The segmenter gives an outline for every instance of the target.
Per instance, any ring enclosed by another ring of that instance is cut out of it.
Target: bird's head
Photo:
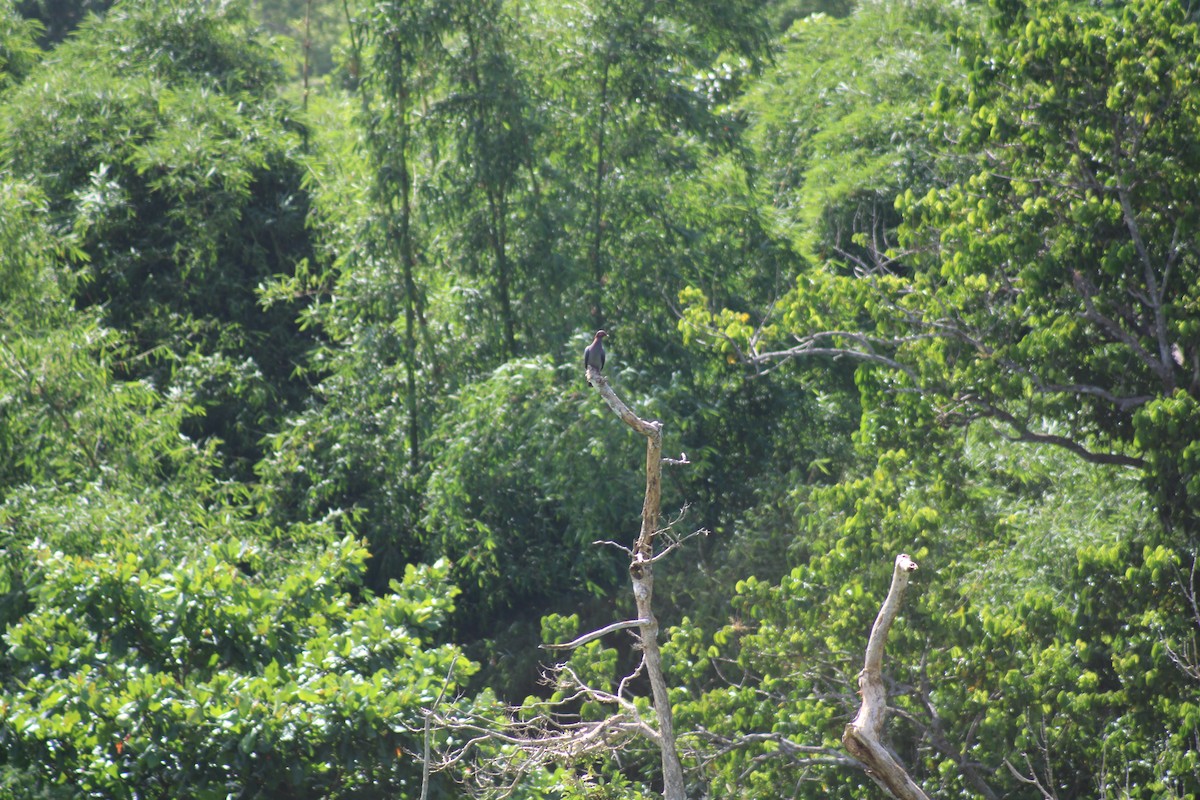
[[[602,339],[607,336],[606,330],[598,330],[595,334],[595,339],[598,340]]]

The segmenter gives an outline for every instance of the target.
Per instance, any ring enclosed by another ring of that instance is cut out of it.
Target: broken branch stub
[[[928,800],[927,796],[913,781],[893,753],[882,741],[883,727],[887,713],[887,692],[882,673],[883,654],[890,628],[898,614],[912,571],[917,570],[917,564],[906,553],[896,557],[891,587],[872,628],[866,651],[864,667],[858,676],[862,703],[856,717],[844,730],[842,742],[848,752],[864,764],[868,775],[883,789],[900,800]]]

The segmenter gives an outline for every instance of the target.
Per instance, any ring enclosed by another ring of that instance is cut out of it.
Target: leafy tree
[[[636,259],[638,237],[661,236],[672,220],[659,204],[666,177],[693,169],[709,148],[728,143],[737,123],[722,113],[722,105],[736,86],[731,67],[722,66],[721,58],[742,59],[737,70],[753,71],[764,56],[767,42],[765,26],[753,3],[686,2],[672,3],[617,2],[539,11],[546,19],[544,31],[558,55],[549,65],[555,71],[545,79],[547,99],[562,112],[551,121],[556,142],[554,157],[584,172],[571,177],[571,195],[579,205],[573,229],[578,232],[579,262],[586,264],[583,302],[588,304],[594,328],[610,327],[643,297],[654,297],[658,293],[641,291],[662,281],[663,273]],[[712,73],[712,81],[695,77]],[[718,80],[715,70],[729,73]]]
[[[925,110],[936,85],[958,70],[945,37],[961,26],[971,29],[975,17],[967,11],[939,3],[901,4],[875,1],[860,3],[848,18],[814,17],[797,22],[781,39],[780,50],[764,80],[755,82],[740,103],[754,122],[748,134],[757,146],[757,182],[774,211],[775,233],[794,243],[795,249],[812,262],[830,261],[847,268],[871,262],[876,254],[894,244],[900,217],[894,207],[895,195],[908,189],[919,193],[943,180],[947,162],[929,145]]]
[[[844,19],[821,17],[798,21],[782,39],[773,64],[734,103],[747,117],[746,140],[753,156],[741,169],[745,185],[726,208],[710,200],[717,191],[730,193],[731,163],[708,178],[713,192],[698,193],[695,203],[708,203],[710,210],[696,230],[717,232],[710,255],[694,244],[688,253],[693,263],[706,265],[680,295],[683,319],[677,324],[686,342],[701,340],[717,346],[696,386],[700,397],[715,399],[683,417],[700,441],[712,443],[713,487],[720,487],[722,515],[710,522],[731,546],[712,559],[711,572],[727,587],[751,572],[763,580],[777,580],[787,571],[778,555],[798,521],[789,493],[796,485],[836,483],[854,468],[853,440],[863,414],[873,409],[854,361],[818,358],[795,362],[777,371],[764,361],[748,377],[743,362],[756,329],[750,320],[766,306],[784,310],[795,299],[815,303],[825,296],[813,275],[851,274],[875,242],[894,240],[900,217],[891,207],[896,190],[937,180],[943,168],[925,143],[924,114],[928,94],[954,65],[945,34],[971,18],[942,4],[869,3]],[[849,297],[825,318],[809,318],[817,326],[832,318],[853,330],[863,307]],[[760,332],[762,349],[786,328],[770,318]],[[714,585],[698,592],[698,599],[725,595]],[[786,293],[787,274],[801,274],[794,292]],[[698,604],[682,612],[703,620]],[[702,474],[709,459],[699,449]],[[719,316],[710,315],[710,306],[725,309]]]
[[[0,6],[0,91],[13,83],[18,82],[30,72],[36,64],[40,55],[34,41],[37,25],[21,18],[11,5]]]
[[[439,445],[432,425],[449,407],[444,398],[470,380],[491,375],[497,362],[526,340],[574,363],[578,317],[572,312],[589,284],[584,259],[570,254],[587,213],[576,183],[588,161],[577,124],[585,120],[568,109],[589,85],[568,81],[548,64],[529,60],[538,43],[570,30],[562,8],[519,16],[532,33],[524,44],[512,40],[516,15],[505,7],[443,4],[428,8],[410,4],[377,5],[360,12],[353,29],[362,59],[375,65],[362,84],[363,118],[369,143],[366,169],[374,170],[372,211],[361,215],[361,234],[339,254],[339,305],[313,318],[345,347],[328,353],[335,375],[322,385],[323,410],[304,417],[316,427],[282,437],[279,466],[331,506],[363,508],[369,520],[363,526],[382,558],[376,565],[401,563],[423,537],[420,520],[430,518],[417,504],[427,468],[440,454],[419,444]],[[676,111],[662,107],[662,134],[637,145],[653,160],[653,148],[688,135],[669,115],[694,112],[696,128],[716,130],[714,105],[725,95],[701,92],[674,67],[653,80]],[[744,21],[723,40],[719,10],[709,9],[699,16],[710,27],[694,35],[678,31],[678,58],[714,58],[722,45],[745,47],[761,29]],[[669,360],[653,346],[674,335],[663,307],[636,300],[648,326],[621,344],[633,364],[641,354]],[[640,277],[623,284],[622,295],[659,279],[649,256],[639,262]],[[332,452],[331,430],[343,437],[369,419],[372,433]],[[672,231],[674,262],[686,264],[692,233]],[[657,220],[636,234],[644,241],[656,240],[666,224]],[[725,252],[714,239],[703,257],[712,264]],[[526,107],[548,109],[536,127],[529,123]],[[586,65],[571,60],[572,76],[587,77]],[[731,211],[722,229],[735,230],[740,219]],[[705,208],[705,199],[692,196],[689,207]],[[627,52],[630,61],[660,53]],[[505,302],[501,274],[511,276]],[[398,446],[406,451],[405,464],[395,458]],[[300,503],[314,496],[298,488]],[[270,468],[284,483],[293,480]]]
[[[1112,13],[1047,4],[1014,7],[997,22],[1007,34],[998,45],[980,35],[964,35],[971,72],[965,89],[941,88],[934,104],[957,126],[959,100],[970,108],[961,139],[967,155],[979,154],[973,174],[943,190],[905,191],[897,205],[907,215],[900,242],[911,252],[886,251],[855,276],[818,266],[804,273],[771,334],[794,337],[800,344],[779,355],[839,353],[894,367],[883,381],[916,387],[934,399],[925,418],[933,424],[992,418],[1023,439],[1061,444],[1087,459],[1147,467],[1168,517],[1191,513],[1179,470],[1189,457],[1182,451],[1169,455],[1151,449],[1162,426],[1187,426],[1192,367],[1188,340],[1192,258],[1182,243],[1193,220],[1179,198],[1193,194],[1189,138],[1194,135],[1191,44],[1198,30],[1180,6],[1132,4]],[[738,340],[751,329],[732,327]],[[1143,64],[1139,53],[1159,53]]]
[[[13,797],[39,797],[44,790],[57,797],[224,796],[232,792],[251,797],[390,797],[420,784],[420,768],[411,754],[419,752],[420,712],[455,684],[446,681],[469,677],[472,667],[449,647],[429,648],[428,637],[451,608],[444,567],[411,570],[390,596],[356,605],[346,593],[361,579],[365,550],[348,538],[295,567],[278,569],[259,547],[235,540],[191,549],[181,561],[176,547],[154,533],[127,537],[112,551],[71,558],[42,547],[33,554],[43,576],[33,595],[35,610],[6,633],[7,704],[0,725],[8,764],[22,783],[7,788]]]
[[[1190,78],[1197,68],[1189,52],[1200,31],[1181,6],[1132,4],[1113,14],[1037,5],[999,17],[998,24],[1018,36],[995,48],[996,66],[975,59],[967,101],[973,115],[966,142],[990,155],[978,173],[962,185],[913,206],[912,242],[924,241],[932,231],[940,231],[947,295],[958,309],[968,298],[987,299],[988,328],[960,313],[964,336],[980,330],[985,355],[965,362],[962,375],[987,390],[966,407],[1010,423],[1020,434],[1037,439],[1039,431],[1029,427],[1038,416],[1066,424],[1066,443],[1087,456],[1091,439],[1119,452],[1133,440],[1135,411],[1187,389],[1192,371],[1187,350],[1192,260],[1178,243],[1188,238],[1189,212],[1177,210],[1177,198],[1193,192],[1189,140],[1198,134],[1188,109],[1196,102]],[[1033,395],[1034,408],[1015,415],[996,395],[1021,387]],[[1066,53],[1075,47],[1080,54],[1065,66]],[[996,258],[1002,245],[1009,255]]]
[[[115,0],[17,0],[13,7],[25,18],[39,22],[42,27],[40,43],[43,47],[49,48],[58,44],[83,23],[88,15],[103,15],[115,4]]]
[[[86,277],[71,286],[77,305],[101,309],[106,325],[129,332],[142,357],[121,362],[129,377],[143,377],[190,394],[205,415],[193,417],[192,433],[220,437],[243,467],[258,451],[258,440],[283,410],[300,399],[305,384],[293,380],[293,370],[312,340],[295,329],[293,311],[282,306],[265,312],[258,303],[257,284],[311,256],[305,225],[307,203],[300,182],[299,142],[269,94],[277,72],[265,45],[244,39],[246,17],[234,7],[161,2],[129,5],[85,26],[77,37],[59,47],[37,83],[27,82],[8,95],[2,132],[11,169],[40,185],[59,224],[71,230],[87,262]]]
[[[51,213],[38,190],[9,180],[3,198],[0,300],[0,395],[5,407],[0,419],[0,541],[0,609],[7,633],[0,652],[1,738],[0,782],[6,797],[289,796],[393,797],[420,785],[421,712],[475,669],[450,646],[434,647],[431,640],[453,606],[446,564],[410,568],[383,599],[362,594],[367,552],[354,538],[336,534],[335,521],[275,528],[256,518],[242,490],[218,479],[218,457],[180,435],[187,406],[144,381],[115,379],[129,353],[118,333],[99,324],[97,310],[72,305],[70,258],[80,254],[52,236]]]
[[[734,308],[712,315],[697,292],[687,322],[713,333],[723,348],[762,365],[781,358],[853,358],[864,411],[857,440],[874,472],[809,496],[814,505],[794,572],[779,582],[742,583],[739,618],[711,646],[689,642],[686,654],[707,664],[748,643],[766,658],[736,663],[748,679],[696,705],[701,718],[725,731],[757,729],[770,744],[733,753],[730,776],[753,758],[775,762],[784,773],[830,782],[835,710],[850,682],[847,639],[836,632],[850,617],[867,626],[859,564],[889,542],[940,566],[935,579],[919,596],[924,613],[915,623],[910,672],[897,668],[898,739],[900,754],[949,794],[1035,792],[1062,797],[1122,791],[1138,796],[1186,796],[1197,791],[1196,765],[1176,745],[1191,727],[1196,685],[1170,656],[1196,646],[1187,610],[1194,532],[1188,485],[1191,373],[1188,344],[1192,252],[1185,246],[1193,220],[1182,197],[1195,193],[1192,154],[1196,26],[1181,5],[1135,3],[1104,11],[1054,3],[1004,4],[992,32],[960,30],[968,76],[938,89],[928,132],[959,144],[929,185],[906,188],[896,206],[903,216],[895,246],[830,255],[818,249],[776,315],[757,329]],[[1019,469],[982,480],[951,457],[957,425],[978,436],[983,419],[1017,440],[1066,448],[1088,464],[1053,459],[1052,471]],[[1029,500],[1103,515],[1062,526],[1042,512],[1025,528]],[[813,586],[822,586],[822,618],[796,623]],[[820,520],[844,519],[843,537],[823,538]],[[845,558],[847,576],[825,585],[827,569]],[[1137,490],[1128,466],[1141,468],[1151,500]],[[823,241],[807,223],[800,243]],[[798,674],[780,672],[777,664],[805,664]],[[1106,495],[1119,487],[1124,499],[1115,509]],[[1047,498],[1051,486],[1080,499]],[[756,771],[767,786],[785,778]],[[1162,511],[1166,534],[1149,509]],[[918,454],[941,453],[932,464]]]
[[[675,629],[666,653],[677,679],[690,688],[675,695],[682,728],[695,730],[699,746],[722,752],[701,769],[715,793],[751,798],[787,785],[800,797],[861,797],[863,778],[838,745],[843,726],[858,704],[856,681],[864,642],[886,584],[886,572],[862,565],[886,564],[885,552],[901,547],[923,558],[902,623],[889,641],[893,748],[932,797],[1043,796],[1007,769],[1006,761],[1059,797],[1113,790],[1125,780],[1146,788],[1144,796],[1186,795],[1194,769],[1187,756],[1177,759],[1171,743],[1184,729],[1162,717],[1162,697],[1189,696],[1181,673],[1153,654],[1162,629],[1129,619],[1130,604],[1116,596],[1164,591],[1175,578],[1169,552],[1156,551],[1153,569],[1125,568],[1126,559],[1153,539],[1156,520],[1135,475],[1111,466],[1100,470],[1051,449],[1018,448],[991,433],[968,439],[961,457],[903,452],[884,453],[872,473],[836,486],[796,490],[798,532],[785,553],[792,570],[777,582],[750,577],[738,582],[732,621],[710,636],[690,623]],[[1137,762],[1105,758],[1106,747],[1138,753]]]
[[[452,236],[447,250],[465,261],[461,269],[468,274],[478,272],[482,266],[474,264],[486,252],[490,263],[486,271],[494,294],[500,332],[499,355],[510,359],[518,354],[517,334],[522,291],[531,279],[517,274],[522,262],[511,253],[519,224],[537,224],[537,177],[532,168],[537,125],[532,121],[531,96],[513,55],[516,25],[505,3],[495,0],[485,3],[467,2],[450,11],[462,36],[444,54],[453,72],[445,98],[439,104],[434,114],[451,131],[457,166],[440,177],[441,194],[457,210],[446,229],[463,228],[461,236]]]
[[[422,119],[423,109],[443,96],[445,89],[440,84],[440,70],[447,65],[446,42],[459,32],[458,8],[442,3],[389,2],[371,6],[350,21],[356,57],[372,64],[357,86],[362,103],[362,115],[373,178],[372,190],[375,212],[367,222],[379,232],[369,240],[374,250],[363,254],[380,264],[377,282],[367,291],[380,293],[391,299],[383,313],[373,315],[375,324],[386,328],[392,324],[393,307],[403,308],[403,339],[396,342],[404,372],[404,402],[407,421],[409,496],[415,497],[413,484],[423,465],[421,441],[427,430],[429,415],[422,412],[423,392],[419,390],[418,371],[432,365],[433,352],[425,309],[426,287],[418,284],[425,277],[418,274],[428,233],[422,227],[415,195],[430,139]],[[393,265],[399,266],[399,275],[391,275]],[[417,350],[420,335],[424,352]]]
[[[485,635],[496,620],[536,622],[541,610],[576,595],[606,594],[621,583],[619,554],[594,547],[593,542],[611,537],[623,520],[637,519],[637,505],[612,502],[624,487],[631,498],[637,497],[637,474],[629,469],[638,463],[638,447],[582,393],[567,390],[560,377],[564,372],[575,378],[575,368],[557,369],[545,359],[513,360],[498,368],[490,379],[475,382],[447,410],[433,439],[437,453],[426,488],[424,528],[429,532],[428,552],[447,555],[457,561],[469,624],[464,632],[472,636]]]

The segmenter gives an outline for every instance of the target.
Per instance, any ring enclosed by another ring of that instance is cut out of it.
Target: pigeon
[[[602,341],[607,334],[604,330],[598,330],[595,334],[592,343],[585,348],[584,355],[585,374],[590,367],[598,372],[602,372],[606,357]],[[591,380],[587,380],[588,385],[592,386]]]

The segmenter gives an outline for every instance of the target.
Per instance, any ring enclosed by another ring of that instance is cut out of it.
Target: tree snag
[[[848,752],[864,764],[868,776],[891,796],[903,800],[928,800],[927,796],[912,780],[889,748],[882,743],[882,732],[887,713],[887,692],[882,675],[883,654],[889,630],[899,611],[912,572],[918,565],[905,553],[896,557],[891,587],[872,628],[866,652],[864,668],[858,676],[862,702],[858,715],[844,730],[842,742]]]
[[[658,530],[661,507],[662,422],[641,419],[617,396],[602,373],[589,367],[586,371],[587,378],[618,417],[647,440],[646,471],[646,488],[639,535],[632,551],[629,569],[639,624],[640,641],[646,674],[651,684],[652,697],[658,724],[658,744],[661,751],[664,786],[663,793],[664,800],[685,800],[685,784],[674,731],[673,718],[657,640],[659,627],[652,609],[653,583],[654,538]]]

